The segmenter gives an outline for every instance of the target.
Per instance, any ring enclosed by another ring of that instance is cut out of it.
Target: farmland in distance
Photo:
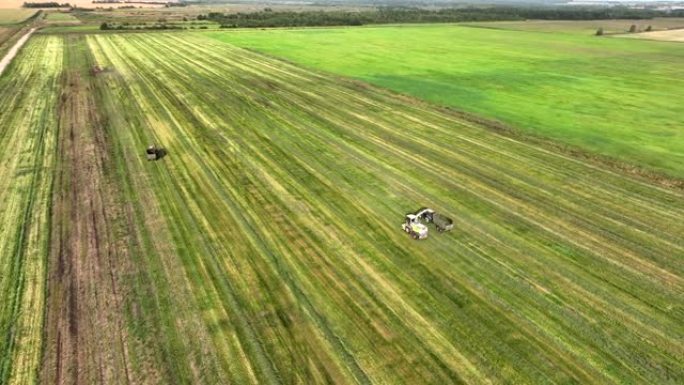
[[[581,33],[561,33],[568,29],[583,28],[588,22],[507,23],[520,29],[533,24],[546,26],[548,32],[501,30],[491,29],[506,23],[493,23],[487,28],[452,25],[432,25],[256,31],[217,32],[212,35],[216,39],[287,59],[308,67],[355,78],[439,104],[498,120],[525,133],[542,137],[680,178],[684,177],[684,135],[680,101],[684,96],[684,44],[599,37]]]
[[[16,359],[4,359],[0,382],[20,383],[36,372],[41,383],[97,383],[122,379],[145,383],[531,383],[549,382],[595,384],[641,383],[678,384],[683,377],[683,338],[684,200],[681,191],[662,188],[490,131],[447,111],[358,82],[318,73],[194,33],[34,37],[0,84],[0,93],[13,113],[2,118],[44,130],[53,140],[24,143],[30,131],[2,129],[1,159],[13,159],[0,180],[0,197],[15,209],[0,214],[2,232],[22,233],[21,214],[43,219],[34,224],[52,229],[3,237],[0,277],[47,275],[47,298],[41,286],[15,286],[2,279],[3,298],[27,298],[33,293],[48,306],[44,318],[13,321],[29,314],[7,304],[0,314],[0,332],[33,341],[0,345],[2,357],[33,357],[21,351],[45,343],[42,361],[29,360],[21,371]],[[455,218],[455,231],[415,243],[398,228],[404,213],[426,204]],[[47,92],[45,121],[37,126],[16,101],[9,79],[24,79],[26,92]],[[158,162],[146,162],[143,149],[152,142],[164,146],[168,154]]]
[[[675,42],[684,42],[684,29],[678,29],[674,30],[667,30],[663,31],[647,32],[635,34],[623,35],[619,37],[625,37],[634,38],[655,40]]]
[[[0,26],[11,25],[16,24],[25,20],[29,18],[34,15],[38,11],[34,9],[20,9],[0,8]]]
[[[606,34],[623,34],[629,31],[631,26],[635,25],[639,31],[643,31],[650,26],[653,31],[660,31],[684,28],[684,18],[679,18],[670,17],[666,18],[660,18],[632,20],[621,19],[613,20],[536,20],[514,21],[480,22],[464,23],[461,25],[471,25],[484,28],[501,29],[505,30],[579,34],[587,36],[594,36],[598,28],[602,28]]]

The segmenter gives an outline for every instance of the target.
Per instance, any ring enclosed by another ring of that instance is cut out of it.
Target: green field
[[[8,113],[0,116],[0,286],[0,330],[0,383],[60,383],[224,384],[277,383],[441,384],[478,383],[679,384],[684,376],[684,238],[684,196],[529,143],[498,134],[433,106],[361,83],[315,72],[194,33],[35,36],[0,81],[0,101]],[[404,214],[425,204],[454,218],[455,230],[416,243],[399,228]],[[146,162],[143,149],[152,142],[165,147],[168,155],[158,162]],[[95,64],[105,71],[93,75]]]
[[[91,24],[75,24],[63,25],[59,24],[57,25],[51,25],[40,29],[37,33],[44,34],[58,34],[81,33],[96,33],[100,31],[100,26]]]
[[[684,28],[684,18],[655,18],[653,19],[627,20],[623,19],[613,20],[535,20],[515,21],[483,22],[463,23],[463,25],[470,25],[487,28],[522,31],[527,31],[582,34],[586,36],[594,36],[598,28],[603,28],[605,34],[622,33],[627,33],[632,25],[636,25],[638,30],[643,31],[650,25],[653,31]]]
[[[522,131],[569,144],[678,177],[684,177],[684,134],[680,100],[684,98],[684,44],[593,37],[576,34],[511,31],[450,25],[221,32],[210,34],[218,40],[285,58],[310,68],[351,77],[447,106],[503,121]]]
[[[69,24],[80,23],[80,20],[71,13],[67,12],[47,12],[45,19],[48,23],[60,23]]]
[[[13,66],[11,71],[0,77],[0,102],[4,112],[0,116],[0,299],[0,383],[33,383],[40,360],[43,331],[43,313],[45,308],[46,268],[50,237],[50,217],[57,134],[57,122],[54,112],[60,85],[59,79],[62,69],[62,41],[58,37],[38,41],[33,40],[24,49],[20,60]]]

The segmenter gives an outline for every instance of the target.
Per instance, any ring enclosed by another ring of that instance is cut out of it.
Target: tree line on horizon
[[[268,8],[258,12],[226,14],[218,12],[212,12],[198,16],[197,20],[206,20],[218,23],[223,28],[251,28],[319,26],[354,26],[372,24],[412,23],[438,23],[492,21],[511,21],[531,19],[552,20],[588,20],[611,19],[650,19],[656,17],[684,17],[684,10],[667,13],[662,11],[643,9],[632,9],[625,7],[600,8],[592,7],[574,7],[570,8],[542,7],[533,8],[504,6],[449,8],[436,10],[402,7],[384,7],[370,11],[306,11],[302,12],[286,11],[274,11]]]
[[[71,8],[71,4],[69,3],[47,2],[24,2],[23,5],[24,8]]]

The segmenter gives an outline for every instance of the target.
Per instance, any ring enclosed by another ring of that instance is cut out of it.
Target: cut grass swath
[[[61,71],[62,39],[57,36],[32,40],[24,49],[19,60],[6,75],[0,78],[0,104],[4,107],[0,118],[0,210],[0,307],[0,383],[7,384],[31,383],[35,380],[41,352],[45,290],[46,258],[49,240],[51,191],[57,130],[54,107],[58,102],[59,75]]]

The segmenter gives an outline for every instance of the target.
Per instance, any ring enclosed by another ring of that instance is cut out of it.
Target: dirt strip
[[[83,54],[72,47],[68,54],[69,68],[64,74],[64,91],[59,108],[60,119],[59,164],[57,170],[53,208],[53,232],[50,256],[48,300],[46,335],[49,342],[45,352],[43,370],[43,383],[58,384],[129,383],[129,366],[125,342],[128,338],[125,327],[123,301],[126,291],[121,286],[121,271],[131,271],[126,250],[120,242],[126,242],[125,235],[116,236],[115,227],[122,215],[121,208],[113,199],[114,193],[104,173],[109,154],[102,123],[90,90],[89,75],[82,66]]]

